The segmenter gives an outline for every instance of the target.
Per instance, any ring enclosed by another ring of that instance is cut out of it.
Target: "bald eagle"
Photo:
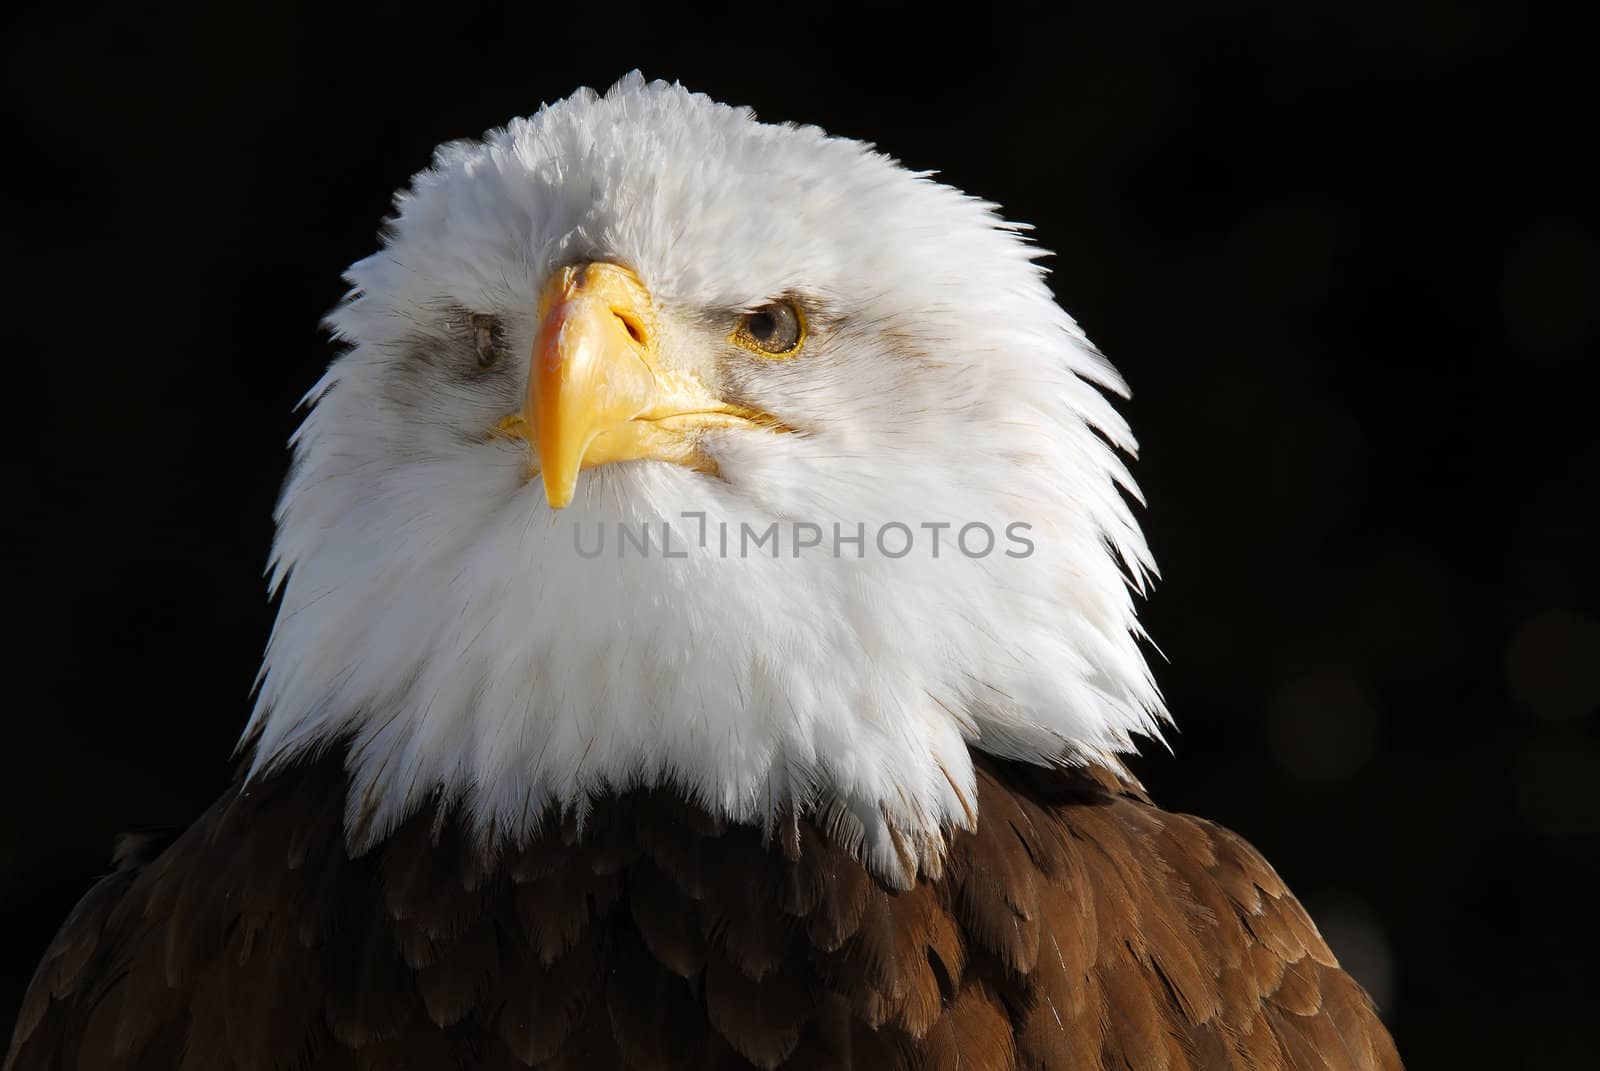
[[[1118,759],[1166,723],[1134,610],[1154,567],[1131,506],[1133,437],[1109,400],[1124,384],[1046,289],[1035,250],[989,205],[818,128],[759,124],[752,114],[635,74],[601,95],[585,90],[475,141],[447,144],[398,197],[378,251],[348,269],[349,294],[327,321],[344,349],[312,392],[278,513],[271,586],[279,603],[234,786],[170,842],[130,838],[49,947],[22,1006],[5,1068],[1133,1068],[1399,1068],[1397,1055],[1370,1002],[1272,868],[1243,840],[1209,821],[1159,810]]]

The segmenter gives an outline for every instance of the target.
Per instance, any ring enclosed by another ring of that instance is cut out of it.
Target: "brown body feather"
[[[954,835],[944,872],[906,891],[887,890],[806,820],[776,838],[716,822],[665,793],[637,791],[597,802],[581,827],[553,818],[535,843],[485,859],[447,815],[421,814],[364,857],[348,858],[339,825],[346,779],[333,755],[230,792],[163,852],[132,843],[68,919],[39,968],[19,1016],[6,1071],[45,1069],[605,1068],[1138,1069],[1395,1069],[1401,1064],[1364,991],[1342,971],[1305,913],[1267,863],[1237,836],[1200,819],[1158,811],[1139,791],[1102,770],[1046,771],[980,759],[977,831]]]

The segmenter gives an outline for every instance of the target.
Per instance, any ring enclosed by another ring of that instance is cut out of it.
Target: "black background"
[[[105,861],[116,831],[186,824],[222,790],[271,617],[261,577],[295,404],[333,352],[317,322],[342,294],[341,268],[372,250],[391,191],[427,162],[430,149],[636,67],[760,112],[869,140],[1036,225],[1059,297],[1130,379],[1149,536],[1164,574],[1145,619],[1169,660],[1158,671],[1181,730],[1138,765],[1160,802],[1224,821],[1256,843],[1302,896],[1349,967],[1374,991],[1412,1067],[1578,1066],[1592,1056],[1588,979],[1599,777],[1600,642],[1591,502],[1600,254],[1594,230],[1592,35],[1564,15],[1455,5],[1098,5],[1043,16],[1000,3],[880,14],[788,4],[731,15],[593,1],[493,9],[458,3],[342,13],[316,6],[35,8],[9,36],[6,227],[5,584],[9,617],[0,799],[0,1016],[8,1016],[50,934]]]

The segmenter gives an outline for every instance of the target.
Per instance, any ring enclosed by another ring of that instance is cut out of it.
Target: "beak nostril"
[[[642,324],[635,318],[620,310],[613,309],[613,314],[622,325],[634,342],[641,345],[645,343],[645,335]]]

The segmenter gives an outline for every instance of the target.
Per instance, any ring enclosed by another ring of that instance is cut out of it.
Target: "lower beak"
[[[541,323],[532,353],[527,393],[518,429],[535,451],[548,502],[556,510],[571,503],[580,471],[614,461],[655,459],[714,474],[716,466],[698,447],[705,429],[745,424],[770,427],[774,422],[753,411],[723,402],[695,376],[662,369],[653,301],[648,291],[631,271],[613,263],[595,262],[559,269],[546,285],[539,304]]]

